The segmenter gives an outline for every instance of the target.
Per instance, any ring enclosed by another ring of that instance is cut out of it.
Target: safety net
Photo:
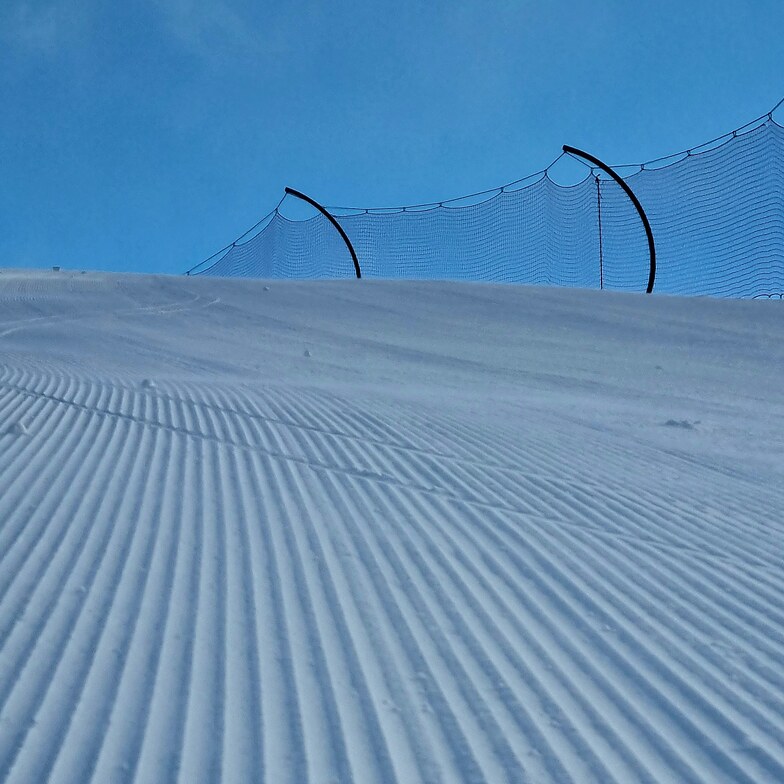
[[[381,209],[326,208],[344,230],[356,252],[363,277],[398,279],[450,279],[645,291],[650,264],[648,244],[639,213],[622,187],[599,167],[587,167],[585,180],[573,185],[560,185],[551,178],[552,166],[524,180],[483,193],[433,204]],[[771,112],[739,129],[691,150],[640,165],[612,167],[636,195],[649,220],[656,243],[656,292],[735,297],[780,297],[784,289],[784,131]],[[194,274],[263,278],[339,278],[355,275],[349,249],[328,218],[314,209],[314,216],[300,221],[285,217],[280,205],[244,236],[188,272]]]

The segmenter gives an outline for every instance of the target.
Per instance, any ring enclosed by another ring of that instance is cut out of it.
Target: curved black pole
[[[642,221],[647,236],[650,259],[650,267],[649,278],[646,293],[651,293],[654,287],[656,268],[656,255],[653,235],[649,221],[638,199],[625,181],[608,166],[594,156],[575,148],[564,145],[563,152],[584,158],[607,173],[620,185],[631,200],[637,211]]]
[[[330,221],[340,234],[346,245],[351,255],[357,279],[361,279],[361,272],[357,256],[351,242],[343,229],[334,217],[321,205],[306,195],[296,190],[286,187],[285,193],[301,199],[313,206],[318,210]]]

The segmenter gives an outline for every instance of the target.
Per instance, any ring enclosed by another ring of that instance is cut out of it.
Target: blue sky
[[[776,1],[666,0],[381,2],[292,0],[270,4],[245,0],[163,0],[108,3],[97,0],[1,0],[0,23],[0,266],[77,268],[179,273],[234,239],[276,204],[288,184],[328,204],[377,206],[427,202],[497,186],[545,167],[567,142],[614,163],[646,160],[695,145],[766,112],[784,96],[784,2]]]

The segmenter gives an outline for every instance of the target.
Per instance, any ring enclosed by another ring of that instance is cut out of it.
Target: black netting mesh
[[[614,180],[592,174],[573,187],[557,185],[545,171],[539,179],[524,187],[510,186],[478,203],[461,206],[455,202],[393,211],[369,210],[345,214],[332,210],[352,241],[365,277],[417,279],[458,279],[645,291],[649,268],[648,246],[641,221],[628,197]],[[750,130],[733,133],[712,147],[655,168],[647,164],[625,178],[645,209],[653,229],[657,252],[656,292],[747,297],[784,293],[784,128],[768,116]],[[323,215],[300,221],[289,220],[276,209],[251,239],[231,245],[218,260],[194,274],[268,278],[340,278],[354,275],[350,254],[336,230]]]

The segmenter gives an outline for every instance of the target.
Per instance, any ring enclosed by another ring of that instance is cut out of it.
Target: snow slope
[[[0,782],[292,782],[539,782],[770,784],[784,781],[784,544],[780,489],[784,472],[784,312],[779,301],[723,301],[467,284],[364,281],[280,282],[4,271],[0,273]]]

